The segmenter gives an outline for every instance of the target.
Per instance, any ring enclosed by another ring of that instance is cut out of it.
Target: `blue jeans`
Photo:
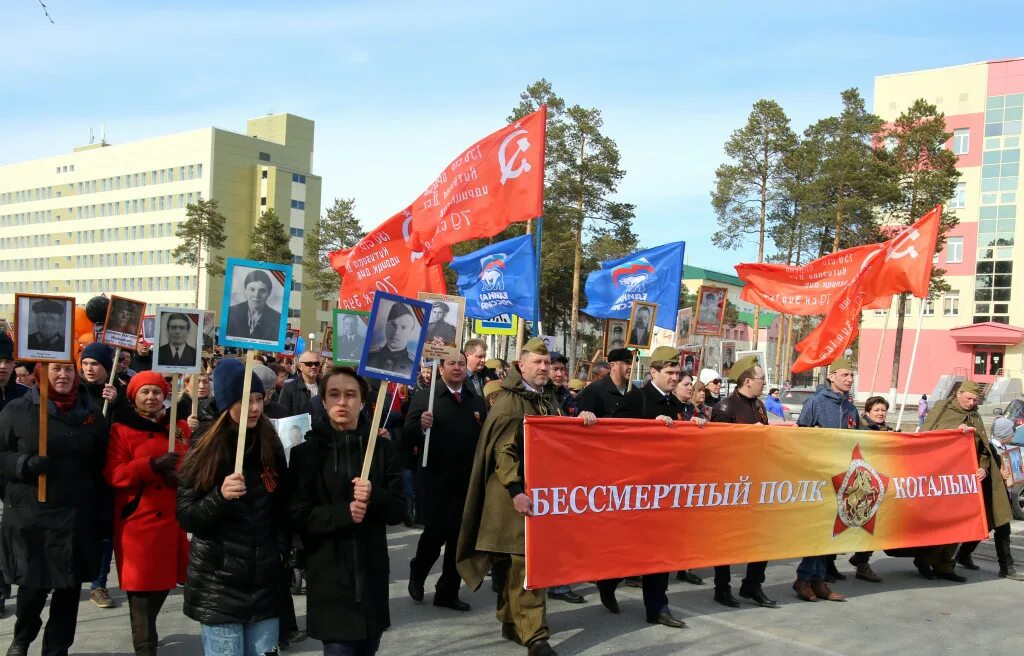
[[[103,539],[100,543],[100,550],[101,562],[99,572],[97,578],[91,585],[91,590],[95,590],[99,588],[107,588],[107,582],[111,567],[113,552],[113,539]]]
[[[275,653],[279,635],[279,621],[276,617],[248,624],[234,623],[207,625],[201,624],[201,636],[204,656],[263,656],[269,653]]]
[[[827,565],[825,556],[817,556],[813,557],[806,557],[802,559],[797,568],[797,578],[802,581],[823,581],[826,574]]]
[[[323,652],[324,656],[373,656],[377,652],[380,642],[380,635],[363,640],[343,642],[323,642]]]

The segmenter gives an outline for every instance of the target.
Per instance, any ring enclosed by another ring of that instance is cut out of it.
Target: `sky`
[[[287,111],[317,122],[313,173],[323,177],[323,207],[337,197],[353,197],[363,228],[372,228],[414,199],[455,156],[476,140],[501,127],[526,86],[543,76],[567,102],[601,110],[605,134],[618,142],[625,174],[617,198],[636,205],[635,230],[644,248],[680,239],[687,243],[687,264],[728,272],[736,262],[756,260],[756,244],[725,253],[710,242],[717,223],[710,201],[716,167],[724,161],[723,145],[733,130],[743,126],[755,100],[771,97],[782,105],[798,133],[818,119],[838,112],[840,91],[858,86],[871,107],[874,76],[1024,55],[1024,2],[1002,2],[750,2],[333,2],[44,0],[54,23],[48,21],[38,0],[2,0],[0,12],[0,164],[56,155],[88,142],[90,127],[114,143],[213,126],[244,133],[246,118]]]

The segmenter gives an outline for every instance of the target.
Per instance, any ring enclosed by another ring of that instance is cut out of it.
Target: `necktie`
[[[453,397],[457,403],[461,403],[461,392],[457,391],[451,393]]]

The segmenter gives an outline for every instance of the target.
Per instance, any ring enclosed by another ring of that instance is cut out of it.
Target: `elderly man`
[[[63,303],[48,299],[42,299],[32,303],[31,308],[35,321],[35,332],[28,334],[27,349],[62,352],[65,346],[65,317],[65,307]]]
[[[283,416],[292,416],[305,413],[315,414],[310,402],[312,398],[319,395],[318,384],[321,371],[320,357],[316,353],[307,350],[300,355],[297,362],[299,373],[296,377],[286,382],[282,388],[281,393],[276,405],[280,406]]]
[[[612,350],[608,355],[609,374],[603,378],[596,380],[584,388],[579,397],[579,407],[581,411],[591,412],[598,417],[611,417],[624,398],[629,388],[630,383],[629,379],[634,355],[626,348]]]
[[[559,411],[553,400],[543,392],[549,378],[550,356],[541,339],[535,337],[524,345],[516,366],[503,381],[485,422],[477,445],[458,544],[458,570],[471,590],[477,590],[492,564],[507,571],[505,583],[500,592],[497,616],[502,625],[502,636],[527,646],[529,656],[551,656],[556,653],[549,644],[545,613],[546,597],[544,590],[526,590],[525,585],[525,517],[532,513],[532,501],[527,494],[523,470],[523,422],[526,415],[557,415]],[[584,412],[580,416],[587,426],[597,421],[593,414]]]

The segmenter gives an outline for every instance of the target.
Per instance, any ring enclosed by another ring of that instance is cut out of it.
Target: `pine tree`
[[[259,217],[251,233],[248,257],[254,260],[282,264],[291,264],[293,260],[293,255],[290,248],[290,234],[272,207],[268,208]]]
[[[366,234],[362,229],[354,214],[355,198],[343,199],[336,198],[333,204],[322,217],[318,218],[313,227],[305,236],[305,251],[303,263],[303,290],[309,290],[319,299],[337,299],[342,277],[330,267],[329,253],[355,246]]]
[[[225,241],[225,217],[218,210],[218,204],[215,199],[200,199],[195,203],[188,204],[186,208],[186,220],[178,225],[176,235],[181,241],[171,254],[178,264],[196,267],[195,302],[199,308],[199,279],[203,270],[210,276],[216,277],[224,275],[224,257],[210,254],[223,248]]]

